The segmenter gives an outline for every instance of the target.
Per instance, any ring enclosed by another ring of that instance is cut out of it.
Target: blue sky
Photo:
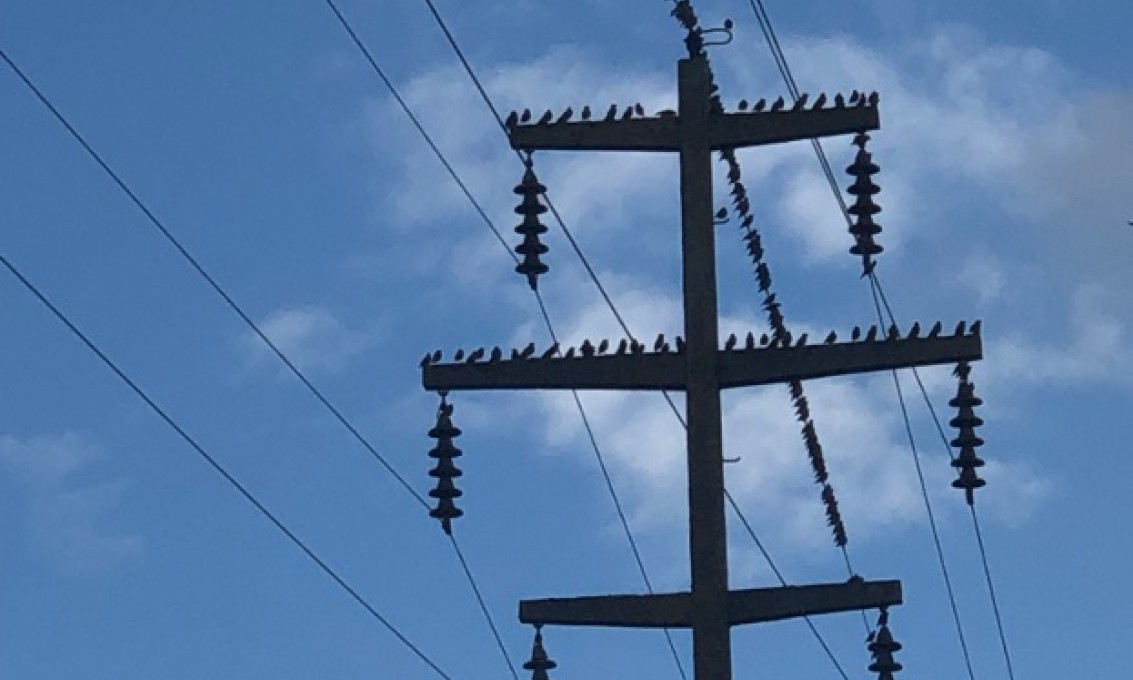
[[[983,318],[986,359],[975,366],[989,483],[978,500],[1018,678],[1120,675],[1130,633],[1125,438],[1133,397],[1131,330],[1133,148],[1130,7],[1117,3],[877,2],[767,5],[802,90],[880,90],[883,129],[875,135],[885,252],[878,268],[903,322]],[[548,342],[527,285],[321,2],[12,2],[0,6],[0,44],[258,323],[421,493],[426,492],[435,398],[421,391],[418,361],[426,349]],[[0,373],[0,666],[10,678],[426,678],[435,676],[241,499],[11,277],[0,277],[5,318]],[[7,70],[0,77],[0,250],[246,485],[453,678],[508,676],[445,537],[404,491],[279,364]],[[515,620],[517,599],[637,591],[643,588],[572,401],[562,395],[457,394],[466,514],[455,526],[514,660],[526,660],[532,633]],[[965,675],[889,375],[809,383],[812,409],[847,522],[854,565],[865,578],[902,578],[907,602],[892,614],[907,675],[933,680]],[[439,4],[495,101],[505,110],[641,102],[651,111],[672,106],[681,35],[662,2]],[[550,154],[536,157],[541,178],[634,332],[643,338],[680,329],[675,158]],[[779,295],[794,328],[844,333],[872,318],[869,292],[808,144],[745,151],[740,156]],[[520,169],[422,3],[342,2],[341,7],[510,243]],[[732,392],[725,400],[728,485],[792,583],[843,580],[783,387]],[[588,393],[584,401],[656,586],[666,591],[686,587],[682,432],[660,397]],[[912,418],[978,679],[1006,678],[971,526],[924,407],[914,392]],[[545,640],[562,677],[678,677],[660,633],[548,629]],[[726,103],[784,93],[746,1],[695,3],[706,26],[735,19],[736,42],[712,53]],[[617,326],[560,232],[552,228],[545,291],[551,316],[564,338],[617,337]],[[839,677],[799,621],[735,631],[735,677]],[[718,254],[724,330],[764,328],[748,263],[735,225],[720,228]],[[861,619],[841,614],[817,622],[851,677],[868,677]],[[744,535],[733,535],[732,585],[772,585],[772,575]],[[953,378],[943,368],[922,373],[933,401],[948,419]],[[852,156],[848,138],[825,143],[841,183]]]

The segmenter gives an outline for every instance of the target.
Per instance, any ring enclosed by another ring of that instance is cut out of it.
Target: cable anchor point
[[[463,475],[462,471],[454,465],[454,459],[462,455],[462,451],[454,445],[454,439],[462,434],[461,430],[452,423],[453,405],[447,401],[448,390],[438,392],[441,399],[437,412],[436,425],[428,431],[428,436],[437,440],[436,446],[427,454],[438,461],[436,465],[428,474],[438,480],[436,486],[428,495],[437,500],[437,506],[430,511],[430,516],[441,521],[443,531],[448,535],[452,535],[452,520],[463,516],[463,511],[455,505],[455,500],[463,495],[462,491],[456,487],[454,479]]]
[[[549,658],[544,648],[542,635],[541,633],[542,625],[535,625],[535,631],[536,631],[532,649],[532,654],[530,660],[523,664],[523,669],[532,671],[531,680],[551,680],[548,671],[557,668],[557,663]]]
[[[523,198],[514,211],[523,218],[521,223],[514,231],[524,237],[522,243],[515,247],[515,252],[523,256],[523,260],[515,268],[516,272],[525,276],[532,290],[537,291],[538,277],[548,272],[549,268],[540,258],[549,251],[547,246],[541,242],[540,236],[548,231],[547,227],[540,222],[539,216],[547,212],[548,208],[541,202],[540,196],[546,194],[546,187],[540,183],[534,171],[532,153],[527,151],[524,160],[525,170],[522,180],[514,189],[515,193]]]
[[[888,608],[881,608],[879,617],[877,630],[870,633],[868,640],[868,648],[874,661],[869,665],[868,670],[878,675],[878,680],[894,680],[896,673],[902,670],[903,666],[894,659],[894,653],[901,650],[903,645],[894,639],[889,629],[888,624],[889,615]]]
[[[966,502],[969,506],[974,505],[974,491],[986,485],[986,481],[978,476],[977,468],[984,466],[986,462],[977,455],[976,448],[984,444],[984,440],[976,434],[976,428],[983,424],[983,420],[975,414],[975,407],[983,404],[982,399],[975,395],[974,386],[970,379],[971,368],[969,362],[960,362],[954,372],[959,380],[956,396],[948,403],[959,410],[957,416],[950,420],[950,425],[958,429],[958,436],[951,441],[951,446],[959,449],[959,453],[952,462],[952,466],[958,469],[959,477],[951,483],[953,488],[964,490]]]

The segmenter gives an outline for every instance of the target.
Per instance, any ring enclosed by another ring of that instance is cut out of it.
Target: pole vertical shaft
[[[710,131],[710,73],[704,56],[679,62],[680,179],[681,185],[683,257],[683,290],[687,367],[686,417],[687,423],[692,619],[695,680],[731,680],[731,654],[728,612],[728,574],[724,496],[720,391],[717,374],[718,329]]]

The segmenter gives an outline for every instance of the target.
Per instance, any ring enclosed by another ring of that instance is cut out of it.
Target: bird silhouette
[[[494,363],[499,361],[502,357],[502,350],[497,346],[492,349],[489,357],[489,361]]]
[[[767,334],[761,334],[760,339],[760,346],[763,347],[767,346],[769,344],[770,340]]]
[[[973,335],[979,335],[981,331],[982,324],[982,320],[978,320],[973,322],[970,329],[970,333]]]
[[[715,215],[715,220],[718,222],[722,222],[726,221],[727,217],[727,208],[720,208]]]
[[[725,343],[725,351],[732,351],[735,347],[737,342],[737,338],[735,334],[730,334]]]
[[[563,111],[563,112],[559,117],[556,122],[559,123],[563,123],[568,122],[573,115],[573,110],[569,107]]]
[[[581,112],[581,116],[582,120],[586,121],[590,119],[591,115],[591,108],[587,105],[582,108]]]
[[[605,121],[612,121],[616,116],[618,108],[616,104],[612,104],[608,110],[605,117]]]
[[[806,345],[808,337],[808,333],[802,333],[799,337],[795,345],[797,347],[802,347]]]
[[[654,351],[660,351],[660,349],[664,343],[664,335],[660,333],[657,337],[653,346]]]
[[[741,99],[738,104],[738,110],[743,112],[747,111],[748,107],[748,103],[746,99]]]
[[[670,347],[668,343],[663,343],[658,352],[664,354],[669,352],[670,351]]]
[[[548,109],[538,121],[538,124],[543,125],[549,124],[555,115]]]
[[[519,358],[524,359],[531,357],[534,353],[536,348],[534,343],[530,343],[519,353]]]
[[[872,342],[875,341],[878,333],[878,329],[877,326],[871,326],[866,334],[865,340],[868,342]]]
[[[852,329],[851,336],[852,341],[858,341],[861,337],[861,331],[860,327],[856,326]]]
[[[753,112],[760,112],[765,109],[767,104],[766,99],[760,98],[756,103],[753,108]]]
[[[748,332],[745,339],[745,349],[749,350],[754,349],[755,344],[755,340],[754,336],[752,332]]]
[[[909,332],[907,337],[910,339],[916,339],[919,335],[921,330],[920,323],[914,322]]]
[[[678,353],[684,352],[686,347],[685,340],[680,336],[676,336],[675,341],[675,346]]]
[[[442,358],[442,350],[436,350],[431,357],[431,362],[436,363],[440,362]]]
[[[511,349],[510,360],[517,360],[521,359],[520,351],[516,348]]]
[[[597,350],[597,354],[604,354],[608,350],[609,346],[609,339],[604,339],[600,341]]]
[[[512,111],[507,118],[505,124],[508,128],[516,126],[518,122],[519,115],[516,111]]]
[[[423,368],[427,366],[431,363],[431,353],[426,353],[422,359],[419,365]]]
[[[845,101],[844,96],[840,93],[836,93],[834,99],[834,104],[836,108],[845,108]]]
[[[463,360],[465,356],[465,353],[463,349],[458,349],[455,354],[453,358],[453,362],[459,362]]]
[[[572,358],[576,355],[575,354],[576,351],[574,347],[569,347],[571,348],[568,348],[564,356],[564,358]]]
[[[770,111],[780,111],[783,107],[785,103],[783,97],[780,96],[772,103]]]
[[[625,354],[628,346],[628,341],[623,338],[619,343],[615,351],[616,354],[620,355]]]
[[[588,357],[593,356],[595,352],[595,348],[593,344],[587,339],[583,341],[583,342],[579,349],[582,355]]]
[[[938,320],[932,327],[929,332],[928,335],[929,338],[933,338],[938,337],[942,330],[942,323]]]
[[[887,334],[887,339],[892,340],[897,340],[900,336],[900,332],[896,324],[891,324],[888,329]]]
[[[542,358],[547,359],[551,358],[556,355],[559,351],[559,343],[555,342],[543,353]]]
[[[827,97],[826,93],[820,93],[814,102],[812,108],[815,109],[822,109],[825,105],[827,101]]]
[[[836,333],[837,332],[831,331],[824,341],[825,344],[834,344],[837,338]]]
[[[861,97],[860,93],[856,89],[851,92],[849,99],[849,105],[855,105]]]
[[[957,325],[954,334],[956,336],[961,336],[965,334],[966,324],[964,321],[960,321]]]
[[[808,93],[801,93],[796,100],[792,108],[793,112],[794,111],[802,110],[805,106],[809,97]]]
[[[471,352],[467,359],[467,363],[474,363],[481,360],[485,354],[485,349],[481,347]]]
[[[879,102],[879,95],[876,91],[869,94],[868,101],[869,105],[876,107]]]
[[[636,103],[633,108],[635,114],[640,117],[644,117],[645,113],[643,107],[640,103]]]
[[[621,120],[628,120],[632,118],[634,114],[634,110],[632,106],[628,106],[625,110],[622,115]]]
[[[782,346],[790,346],[792,342],[792,334],[786,330],[776,329],[780,331],[777,333],[779,341]]]
[[[642,354],[645,350],[645,345],[635,340],[633,340],[630,345],[630,351],[634,354]]]

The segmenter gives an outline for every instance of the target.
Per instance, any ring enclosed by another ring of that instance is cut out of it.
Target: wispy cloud
[[[1035,272],[1043,269],[1038,253],[1058,244],[1030,221],[1037,204],[1064,211],[1047,173],[1035,169],[1078,159],[1087,121],[1109,121],[1108,134],[1124,134],[1114,122],[1126,99],[1079,97],[1089,89],[1043,50],[994,44],[973,32],[950,26],[907,41],[899,62],[847,37],[785,37],[803,90],[876,89],[882,93],[884,128],[872,142],[882,173],[883,241],[889,255],[918,244],[941,248],[948,261],[934,269],[908,272],[898,283],[951,310],[959,296],[990,319],[1020,320],[1019,310],[1056,309],[1052,323],[1067,328],[1060,347],[1018,339],[1035,337],[1028,329],[988,321],[987,361],[980,376],[1000,392],[1025,397],[1025,390],[1038,382],[1113,381],[1113,371],[1098,370],[1090,357],[1117,361],[1131,318],[1110,309],[1110,293],[1087,274],[1081,285],[1035,288]],[[680,305],[672,290],[656,284],[672,270],[673,252],[657,248],[639,226],[653,220],[675,221],[675,178],[668,163],[635,156],[584,156],[537,160],[570,225],[576,226],[629,325],[639,337],[680,331]],[[923,502],[888,377],[815,381],[807,390],[852,540],[868,542],[885,529],[924,523]],[[732,393],[725,402],[727,453],[742,459],[728,467],[729,483],[739,502],[756,514],[785,518],[771,529],[779,541],[802,549],[829,538],[796,423],[783,390],[769,388]],[[635,526],[660,540],[672,536],[673,522],[683,514],[685,467],[684,434],[666,403],[655,395],[584,394],[598,438],[625,493]],[[760,221],[788,234],[807,264],[849,261],[844,223],[806,144],[760,149],[741,158]],[[406,90],[447,153],[509,237],[514,197],[499,177],[519,177],[515,163],[490,119],[455,119],[449,111],[478,111],[474,94],[456,69],[441,69],[418,76]],[[486,73],[486,84],[504,110],[532,105],[555,109],[590,102],[642,102],[654,109],[672,106],[671,72],[618,73],[602,70],[583,55],[560,49],[524,65],[502,64]],[[404,222],[430,236],[469,212],[462,196],[438,185],[434,159],[409,153],[389,194]],[[990,455],[986,475],[997,499],[987,505],[993,520],[1024,523],[1051,487],[1041,468]],[[563,342],[622,335],[605,306],[576,295],[580,279],[557,270],[546,290]],[[539,399],[546,444],[556,451],[587,451],[589,446],[571,398],[553,394]],[[713,60],[725,92],[765,92],[768,73],[756,70],[739,50],[728,50]],[[447,238],[452,257],[477,264],[495,259],[500,244],[470,224],[459,239]],[[957,499],[947,458],[935,446],[925,465],[933,500]],[[1027,227],[1021,232],[995,231],[962,218],[975,202],[997,216],[1012,217]],[[943,404],[955,384],[945,371],[924,371],[931,397]],[[742,314],[721,320],[724,329],[760,329],[764,321]],[[794,327],[818,337],[821,325],[788,309]],[[849,162],[850,149],[827,145],[835,166]],[[514,331],[517,346],[534,337],[535,322]],[[373,111],[377,127],[397,116],[384,104]],[[509,267],[491,266],[473,276],[505,276]],[[406,143],[385,134],[382,145]],[[1012,382],[1003,377],[1026,374],[1026,380]]]
[[[26,495],[27,528],[32,541],[60,571],[72,574],[90,573],[114,567],[141,554],[143,546],[141,536],[114,528],[113,516],[125,493],[125,483],[120,480],[95,480],[94,469],[103,455],[96,447],[73,433],[19,439],[8,435],[0,435],[0,464],[21,483]]]
[[[325,308],[308,305],[277,310],[258,322],[260,328],[273,344],[302,370],[324,373],[334,373],[344,368],[348,363],[371,347],[377,339],[375,331],[356,330],[348,326]],[[243,338],[245,350],[252,364],[272,364],[269,350],[258,336],[250,333]]]
[[[860,544],[872,542],[883,530],[926,522],[919,483],[899,417],[889,376],[871,378],[826,380],[807,383],[807,394],[851,539]],[[727,467],[727,484],[739,504],[754,517],[776,516],[775,525],[766,527],[775,543],[807,550],[829,542],[829,533],[802,441],[785,389],[770,387],[729,392],[724,402],[725,456],[741,458]],[[633,524],[652,538],[669,540],[685,514],[684,504],[671,501],[684,496],[686,480],[685,434],[669,405],[660,396],[604,392],[584,394],[584,402],[602,448],[631,504]],[[992,518],[1015,524],[1024,522],[1050,487],[1037,469],[999,458],[986,468],[997,502],[988,505]],[[576,452],[587,465],[592,458],[572,398],[553,394],[541,399],[547,444],[552,450]],[[678,299],[641,294],[620,298],[619,308],[631,319],[656,322],[637,326],[642,334],[669,329],[679,310]],[[958,493],[949,486],[954,473],[937,442],[928,442],[921,453],[933,502],[956,505]],[[565,329],[564,337],[583,338],[586,330],[603,327],[604,311],[598,303],[581,308]],[[727,328],[760,329],[763,323],[757,318],[725,318],[721,324]],[[936,372],[924,376],[936,401],[941,404],[946,380]],[[677,394],[676,407],[683,412],[683,401]]]

